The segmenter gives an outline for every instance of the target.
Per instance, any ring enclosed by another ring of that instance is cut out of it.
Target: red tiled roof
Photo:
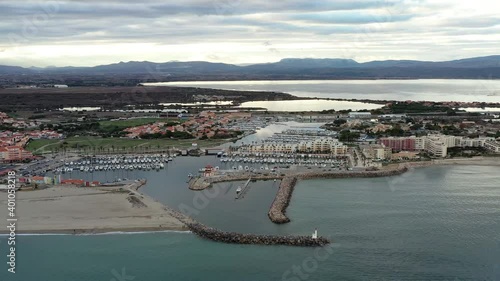
[[[61,180],[61,183],[64,184],[71,184],[80,185],[84,184],[85,181],[84,180],[72,179],[69,179],[65,180]]]

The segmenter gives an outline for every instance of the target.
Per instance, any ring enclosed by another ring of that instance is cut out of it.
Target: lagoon
[[[312,80],[248,81],[207,81],[146,83],[147,86],[170,86],[195,87],[245,91],[272,91],[288,93],[300,97],[308,97],[342,99],[396,100],[401,101],[409,100],[418,101],[433,101],[440,102],[444,101],[479,102],[500,102],[500,80],[480,80],[424,79],[422,80]]]

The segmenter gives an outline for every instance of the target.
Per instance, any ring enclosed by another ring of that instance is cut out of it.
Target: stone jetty
[[[297,177],[286,177],[281,181],[279,189],[268,213],[268,215],[271,221],[278,224],[288,223],[290,220],[285,214],[287,208],[292,196],[293,191],[297,181]]]
[[[349,171],[340,173],[336,172],[315,172],[298,174],[297,177],[299,180],[303,180],[321,178],[327,179],[346,178],[363,178],[384,177],[393,176],[402,174],[408,171],[408,167],[404,166],[398,166],[400,167],[389,169],[369,171]]]
[[[324,237],[312,238],[312,236],[286,236],[266,235],[244,234],[232,232],[226,232],[197,223],[188,223],[187,225],[190,230],[197,235],[203,238],[218,242],[236,244],[249,244],[272,245],[300,246],[303,247],[315,247],[327,245],[331,242]]]
[[[277,175],[278,174],[258,174],[246,172],[238,173],[233,173],[225,175],[220,175],[208,177],[199,177],[192,179],[189,183],[189,188],[193,190],[202,190],[210,187],[215,183],[247,180],[250,176],[252,180],[263,180],[280,179],[281,183],[275,198],[268,212],[268,216],[273,223],[282,224],[290,222],[290,220],[286,215],[286,210],[292,197],[293,191],[297,181],[302,180],[322,178],[327,179],[350,178],[359,178],[382,177],[393,176],[402,174],[408,171],[412,167],[425,166],[429,164],[425,163],[418,163],[413,165],[395,165],[379,170],[347,171],[341,171],[327,172],[323,171],[313,172],[308,171],[302,172],[295,172]]]
[[[171,215],[186,225],[187,228],[196,235],[202,238],[211,240],[217,242],[236,244],[247,244],[270,245],[283,245],[292,246],[313,247],[328,245],[330,242],[327,238],[319,237],[315,239],[310,236],[289,236],[267,235],[245,234],[233,232],[227,232],[206,226],[200,223],[188,216],[182,213],[165,206],[165,210]]]

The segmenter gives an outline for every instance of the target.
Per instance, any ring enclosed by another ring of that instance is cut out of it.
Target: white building
[[[494,138],[481,138],[473,139],[465,138],[461,140],[461,142],[460,146],[463,147],[484,147],[486,142],[494,140]]]
[[[500,142],[498,142],[494,140],[488,140],[484,142],[484,147],[490,151],[494,152],[495,153],[500,153]]]
[[[348,116],[350,117],[348,118],[362,119],[371,118],[372,116],[370,112],[349,112]]]
[[[266,143],[258,145],[254,145],[246,146],[240,148],[240,151],[244,152],[253,153],[269,153],[267,154],[274,153],[293,153],[297,152],[297,146],[296,144],[292,144],[278,143],[275,142],[271,143]]]
[[[336,155],[343,154],[347,154],[347,146],[342,143],[337,140],[339,139],[331,138],[320,138],[310,141],[303,141],[298,144],[298,152],[324,153],[328,153]]]
[[[425,139],[425,150],[431,154],[432,154],[437,157],[446,157],[447,155],[447,150],[449,146],[446,144],[450,144],[453,142],[448,138],[443,138],[440,136],[427,136]]]
[[[392,149],[382,144],[373,144],[369,145],[364,145],[360,146],[362,152],[365,157],[365,158],[369,159],[382,160],[390,159],[392,155]]]
[[[485,147],[486,142],[494,140],[493,138],[485,138],[485,137],[473,139],[459,136],[443,135],[431,135],[423,137],[425,150],[437,157],[446,157],[448,148],[459,147]]]
[[[307,153],[321,153],[337,155],[347,154],[347,146],[340,142],[337,139],[329,137],[324,137],[308,141],[302,141],[295,143],[267,142],[268,143],[250,145],[240,147],[239,151],[249,153],[265,153],[269,154],[276,153],[285,153],[285,154],[302,152]]]

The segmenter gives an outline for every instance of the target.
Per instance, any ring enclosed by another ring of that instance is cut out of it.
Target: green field
[[[138,126],[155,123],[156,122],[178,122],[178,120],[176,119],[154,118],[138,118],[136,119],[119,120],[113,121],[103,121],[99,122],[100,126],[103,127],[116,127],[125,129],[125,128]]]
[[[72,152],[88,154],[111,153],[144,153],[151,152],[173,148],[187,148],[192,146],[192,143],[197,143],[199,147],[214,147],[226,142],[226,140],[181,140],[159,139],[147,140],[119,138],[105,138],[81,136],[83,137],[73,137],[63,140],[35,140],[30,142],[26,148],[30,151],[36,154],[40,154],[54,152]]]

